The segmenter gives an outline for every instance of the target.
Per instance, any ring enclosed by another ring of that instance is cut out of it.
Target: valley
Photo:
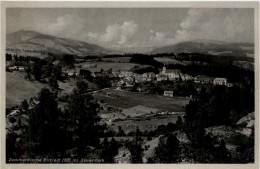
[[[33,149],[35,157],[42,157],[40,150],[45,146],[45,157],[63,159],[67,157],[78,161],[81,157],[96,161],[108,163],[130,163],[135,152],[143,163],[159,163],[164,162],[161,155],[163,150],[172,148],[172,142],[177,155],[175,163],[206,163],[210,162],[231,163],[237,163],[242,158],[246,159],[243,163],[252,162],[254,127],[255,120],[254,113],[254,58],[248,57],[247,53],[252,54],[252,45],[232,44],[215,41],[199,41],[183,43],[159,49],[155,49],[146,53],[127,53],[109,50],[99,46],[68,39],[64,39],[31,31],[20,31],[7,36],[6,65],[6,114],[8,142],[12,143],[6,148],[14,150],[21,149],[17,154],[8,154],[8,158],[15,156],[28,156],[27,149]],[[41,145],[39,139],[45,139],[46,145]],[[31,147],[26,143],[29,138],[32,143]],[[50,150],[58,153],[48,154]],[[28,137],[28,132],[35,133]],[[237,143],[237,138],[244,140]],[[44,134],[38,134],[39,130]]]

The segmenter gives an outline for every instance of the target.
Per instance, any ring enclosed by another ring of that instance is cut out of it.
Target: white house
[[[213,80],[213,84],[218,85],[227,85],[227,79],[225,78],[216,78]]]
[[[20,66],[11,66],[7,68],[12,71],[17,71],[24,72],[25,71],[24,67]]]
[[[171,97],[173,97],[173,91],[164,91],[164,96]]]
[[[231,83],[227,83],[226,86],[228,87],[232,87],[234,85]]]
[[[78,73],[74,70],[69,70],[65,71],[66,74],[71,77],[76,76],[78,76]]]
[[[161,74],[157,75],[157,81],[159,82],[160,81],[164,81],[168,80],[168,79],[167,75],[159,75]]]

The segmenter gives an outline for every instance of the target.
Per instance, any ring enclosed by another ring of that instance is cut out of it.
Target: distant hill
[[[60,54],[70,54],[81,57],[83,56],[96,55],[110,54],[112,51],[96,45],[80,41],[61,38],[49,35],[44,34],[34,31],[24,30],[20,30],[20,31],[9,34],[7,34],[6,41],[6,45],[7,53],[14,53],[20,55],[24,55],[44,57],[47,56],[47,53]]]
[[[136,53],[145,54],[150,52],[153,48],[154,47],[113,47],[109,49],[112,49],[110,50],[121,52],[123,54],[132,54]]]
[[[165,53],[199,53],[206,54],[217,55],[230,56],[228,55],[237,56],[241,56],[254,57],[254,44],[252,43],[231,43],[222,41],[204,40],[194,40],[196,41],[183,42],[168,46],[165,47],[157,48],[151,51],[152,54]]]

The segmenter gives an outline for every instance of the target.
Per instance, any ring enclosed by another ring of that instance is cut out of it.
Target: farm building
[[[225,78],[216,78],[213,80],[213,84],[218,85],[227,85],[227,79]]]
[[[133,76],[135,74],[133,72],[127,71],[125,72],[120,72],[118,76],[119,77],[121,78],[126,77]]]
[[[24,72],[25,71],[24,67],[18,66],[11,66],[7,68],[12,71],[17,71]]]
[[[226,86],[228,87],[232,87],[234,85],[231,83],[227,83]]]
[[[171,97],[173,97],[173,91],[164,91],[164,96]]]
[[[71,77],[73,76],[77,76],[78,74],[76,71],[72,70],[71,71],[67,71],[67,75]]]
[[[195,83],[208,83],[212,82],[212,78],[208,76],[204,75],[199,75],[195,77],[194,80]]]
[[[169,78],[165,75],[157,75],[157,82],[162,81],[167,81],[168,79]]]
[[[193,77],[186,73],[187,74],[181,74],[181,77],[183,81],[193,80]]]
[[[135,76],[134,75],[134,79],[135,83],[141,83],[143,80],[143,76],[138,74]]]
[[[142,75],[143,79],[143,81],[150,81],[154,79],[155,78],[155,74],[152,72],[149,72],[145,73]]]

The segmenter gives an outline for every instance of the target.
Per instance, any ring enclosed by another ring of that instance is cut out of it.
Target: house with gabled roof
[[[212,80],[213,78],[209,76],[203,75],[199,75],[195,77],[194,80],[195,83],[208,83],[212,82]]]
[[[220,78],[218,77],[213,80],[213,84],[218,85],[227,85],[227,79],[225,78]]]

